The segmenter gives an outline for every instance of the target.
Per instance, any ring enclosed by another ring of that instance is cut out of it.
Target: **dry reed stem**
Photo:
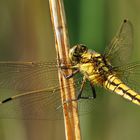
[[[69,64],[68,51],[70,45],[69,44],[68,31],[67,33],[66,22],[65,13],[64,9],[63,0],[49,0],[50,6],[51,19],[52,21],[54,32],[56,48],[57,56],[58,61],[64,62],[65,62],[68,64]],[[77,102],[74,102],[73,100],[73,102],[66,104],[63,105],[63,109],[64,117],[65,128],[66,140],[81,140],[80,127],[80,126],[77,109],[74,108],[77,108]],[[62,105],[64,101],[68,100],[75,99],[74,87],[70,86],[70,88],[64,88],[67,84],[72,85],[73,81],[73,79],[69,80],[66,80],[63,75],[59,72],[58,71],[60,85],[61,89]],[[72,71],[68,70],[64,73],[68,76],[71,72]],[[59,63],[61,62],[57,62]]]

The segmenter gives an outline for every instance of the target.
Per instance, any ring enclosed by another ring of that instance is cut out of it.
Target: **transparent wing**
[[[25,96],[21,96],[21,97],[10,101],[0,105],[0,118],[3,119],[40,119],[48,119],[52,120],[54,119],[58,119],[62,117],[62,108],[60,113],[60,110],[57,110],[57,107],[61,105],[61,101],[59,91],[55,89],[56,90],[54,94],[53,91],[54,90],[49,90],[45,89],[39,92],[36,92],[36,91],[32,94],[27,95]],[[22,94],[21,92],[20,94]]]
[[[137,92],[139,93],[140,91],[140,62],[133,62],[135,63],[126,64],[128,65],[121,66],[114,68],[114,69],[117,73],[120,78],[121,79],[123,79],[121,80],[131,88]]]
[[[60,89],[58,81],[57,72],[58,68],[55,62],[45,62],[41,63],[23,62],[25,63],[17,62],[1,62],[0,65],[0,87],[8,88],[7,87],[14,89],[16,91],[9,91],[1,90],[0,97],[1,101],[15,95],[19,95],[31,92],[31,94],[28,94],[24,96],[20,96],[20,97],[0,105],[0,118],[9,118],[30,119],[48,119],[52,120],[56,119],[60,119],[63,117],[61,103],[60,93]],[[74,108],[80,112],[80,115],[84,114],[93,110],[95,101],[93,100],[80,100],[78,103],[78,108]],[[82,78],[81,76],[77,76],[76,78],[75,76],[75,83],[71,85],[66,85],[65,89],[69,87],[67,86],[74,86],[76,91],[77,95],[80,89]],[[92,96],[92,93],[89,87],[89,85],[87,85],[85,89],[83,94],[87,96]]]
[[[0,62],[0,88],[6,88],[18,90],[23,91],[35,90],[36,89],[50,87],[53,83],[53,81],[56,81],[57,77],[57,70],[58,70],[56,62],[12,62],[8,61],[10,62]],[[46,81],[50,81],[51,79],[51,83]],[[51,74],[53,71],[53,75]]]
[[[106,47],[104,54],[107,59],[108,57],[108,59],[111,63],[113,65],[117,66],[122,64],[126,64],[126,63],[129,59],[132,51],[133,45],[133,28],[131,22],[128,20],[124,20],[121,25],[119,30],[118,31],[116,35],[112,40],[110,44]]]

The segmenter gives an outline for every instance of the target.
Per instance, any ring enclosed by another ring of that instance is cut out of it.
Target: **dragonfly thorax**
[[[91,83],[97,84],[101,84],[102,85],[105,80],[106,82],[106,80],[108,76],[108,75],[113,74],[116,72],[112,71],[112,67],[111,65],[106,58],[104,58],[101,54],[94,52],[88,52],[84,54],[83,54],[80,62],[82,63],[78,64],[77,65],[82,73],[84,74],[82,75],[85,75],[88,80],[92,82]]]
[[[105,57],[99,53],[96,52],[92,50],[93,51],[88,50],[88,48],[86,46],[82,45],[75,45],[75,46],[71,48],[69,53],[69,57],[73,65],[78,68],[83,75],[85,75],[88,80],[93,82],[94,83],[101,83],[105,80],[107,79],[108,75],[110,75],[112,72],[112,67]]]

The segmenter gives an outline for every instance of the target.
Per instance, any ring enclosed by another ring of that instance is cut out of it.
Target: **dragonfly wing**
[[[43,89],[39,91],[39,90],[34,91],[30,94],[22,93],[17,94],[19,95],[23,94],[25,96],[19,96],[19,97],[12,100],[4,103],[0,105],[0,118],[10,118],[29,119],[44,119],[53,120],[62,119],[63,117],[63,111],[61,102],[60,89],[59,85],[55,86],[56,87],[51,87],[43,90]],[[87,114],[88,113],[92,111],[93,111],[95,102],[94,100],[79,100],[78,103],[78,108],[74,106],[73,107],[75,110],[79,112],[79,115]],[[70,86],[74,86],[75,93],[78,94],[80,89],[81,85],[82,78],[76,77],[75,81],[76,82],[70,85],[67,85],[63,88],[67,88]],[[92,92],[90,88],[89,89],[89,84],[87,83],[86,87],[83,92],[83,96],[92,96]],[[8,94],[3,94],[3,96],[1,96],[2,100],[8,99],[10,97],[6,95]],[[71,101],[68,101],[67,104],[71,103]],[[70,110],[68,109],[67,111],[69,112]]]
[[[54,82],[58,81],[57,73],[58,69],[57,64],[56,62],[4,62],[0,61],[0,87],[2,88],[6,88],[18,90],[23,91],[34,90],[36,89],[50,87]]]
[[[129,59],[132,51],[133,45],[133,28],[131,22],[128,20],[124,20],[121,25],[120,28],[115,36],[112,40],[110,44],[106,47],[104,54],[107,59],[112,63],[110,64],[117,66],[122,64],[126,64],[126,63]]]
[[[119,77],[121,78],[119,79],[123,79],[121,80],[131,88],[137,92],[140,92],[140,87],[139,89],[140,85],[140,62],[133,62],[135,63],[126,64],[128,65],[120,66],[113,69],[117,72],[118,76]]]
[[[36,91],[34,93],[23,96],[20,96],[20,97],[7,102],[0,105],[0,118],[3,119],[9,118],[12,119],[49,119],[49,120],[58,119],[62,117],[62,109],[57,110],[57,107],[61,105],[61,102],[59,89],[53,88],[55,89],[49,90],[50,89],[45,89],[41,91],[40,92]],[[54,92],[52,91],[57,90]],[[21,92],[20,94],[22,94]]]

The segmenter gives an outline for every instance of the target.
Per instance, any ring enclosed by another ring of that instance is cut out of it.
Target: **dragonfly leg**
[[[65,78],[68,79],[72,78],[73,76],[79,72],[79,69],[75,69],[73,66],[61,66],[61,69],[74,69],[76,70],[72,71],[73,72],[69,75],[65,75],[64,72],[62,73]],[[62,72],[62,71],[61,70],[61,72]]]
[[[62,64],[58,67],[61,68],[63,70],[68,70],[69,69],[73,70],[71,74],[69,75],[65,75],[63,72],[63,74],[66,79],[70,79],[71,78],[76,74],[79,72],[78,66],[76,65],[71,66],[73,65],[64,65]],[[61,70],[61,72],[62,72],[62,71]]]
[[[77,101],[81,99],[82,98],[84,97],[81,97],[83,89],[84,89],[84,86],[86,82],[86,79],[84,75],[83,79],[80,89],[78,95],[75,99],[70,100],[66,100],[63,104],[68,103],[73,101]]]
[[[78,73],[79,73],[79,70],[77,70],[73,71],[70,75],[65,75],[63,72],[63,74],[66,79],[70,79],[71,78]]]
[[[82,83],[81,88],[78,95],[77,100],[82,99],[92,99],[96,98],[96,94],[94,86],[90,83],[90,84],[92,91],[93,96],[88,96],[86,97],[82,96],[82,92],[85,84],[86,82],[86,78],[84,76]]]
[[[92,99],[96,98],[96,94],[94,86],[90,83],[91,88],[92,90],[93,96],[89,96],[85,97],[87,96],[82,96],[82,93],[86,82],[86,78],[84,75],[83,79],[80,89],[78,95],[76,99],[72,99],[71,101],[77,101],[81,99]],[[66,104],[67,102],[67,101],[65,102]],[[69,102],[70,101],[68,101],[68,102]]]
[[[84,75],[83,80],[81,86],[81,87],[78,94],[77,99],[78,100],[84,97],[81,96],[84,88],[84,86],[86,82],[86,77]]]
[[[82,93],[86,82],[86,78],[84,75],[83,79],[80,89],[78,95],[75,99],[65,101],[63,104],[68,103],[73,101],[77,101],[81,99],[92,99],[96,98],[96,94],[94,86],[90,83],[91,88],[92,90],[93,96],[87,97],[89,96],[86,97],[82,96]]]
[[[90,84],[92,91],[93,97],[95,100],[96,96],[96,92],[94,86],[90,83]]]
[[[64,65],[66,64],[61,64],[60,63],[59,68],[67,70],[65,69],[75,69],[73,68],[75,67],[70,64]]]

